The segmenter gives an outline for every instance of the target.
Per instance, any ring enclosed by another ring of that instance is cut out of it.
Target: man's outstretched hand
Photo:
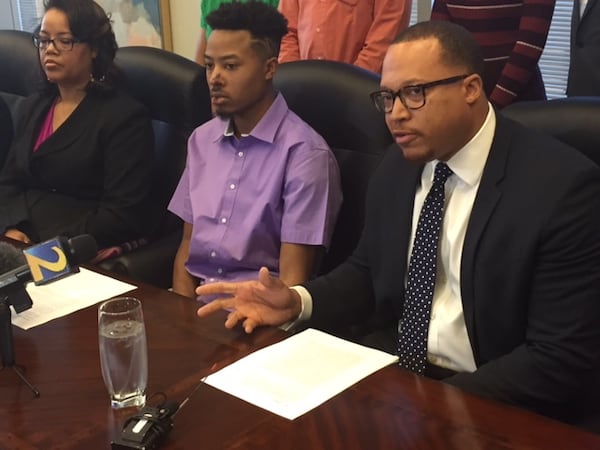
[[[301,311],[301,302],[299,294],[290,289],[278,278],[272,277],[266,267],[262,267],[259,271],[257,280],[241,282],[219,282],[202,285],[196,289],[196,294],[200,297],[204,295],[221,295],[226,296],[199,308],[197,312],[198,316],[205,317],[216,311],[223,309],[230,311],[225,324],[226,328],[232,328],[241,321],[245,331],[250,334],[257,326],[266,325],[278,326],[297,318]]]

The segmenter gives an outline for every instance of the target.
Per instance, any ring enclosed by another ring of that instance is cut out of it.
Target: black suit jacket
[[[151,186],[151,174],[153,159],[153,133],[150,121],[143,107],[127,95],[119,92],[104,94],[89,92],[69,118],[33,153],[33,147],[53,99],[45,95],[35,95],[24,101],[17,113],[15,139],[6,162],[0,174],[0,230],[15,226],[25,232],[34,240],[43,240],[58,235],[72,236],[88,232],[96,238],[100,247],[118,244],[143,236],[151,222],[148,194]]]
[[[472,392],[515,404],[566,420],[580,420],[581,406],[598,383],[598,364],[600,357],[600,169],[574,149],[525,128],[498,114],[496,132],[473,207],[464,242],[461,267],[461,292],[466,325],[477,368],[475,372],[455,375],[445,381]],[[311,326],[329,329],[332,324],[359,323],[375,311],[378,316],[377,327],[396,326],[402,313],[415,189],[423,167],[406,161],[397,147],[388,153],[372,179],[367,198],[366,224],[358,246],[351,258],[332,272],[307,284],[314,302]]]
[[[571,26],[571,47],[570,64],[567,88],[567,96],[600,96],[600,0],[588,0],[583,16],[580,16],[580,5],[579,0],[574,0],[574,5]]]

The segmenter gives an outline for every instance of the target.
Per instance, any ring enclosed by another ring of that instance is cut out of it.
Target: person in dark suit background
[[[452,172],[445,185],[445,206],[437,250],[437,271],[425,336],[425,374],[473,393],[506,402],[598,431],[598,386],[600,348],[600,169],[576,150],[503,117],[492,108],[483,91],[483,61],[479,47],[466,29],[446,21],[422,22],[401,33],[389,49],[384,61],[380,91],[372,95],[398,145],[390,149],[371,180],[367,200],[365,229],[353,256],[330,273],[289,290],[263,267],[256,281],[199,286],[197,295],[229,294],[198,310],[201,317],[220,309],[230,309],[225,325],[231,328],[240,322],[247,333],[261,325],[280,325],[290,321],[328,330],[343,324],[365,324],[365,318],[371,316],[370,331],[363,342],[388,351],[406,353],[408,347],[398,346],[398,336],[412,323],[404,323],[409,261],[419,215],[438,165],[444,162]]]
[[[600,96],[600,0],[590,0],[584,1],[574,0],[571,27],[570,65],[566,92],[567,96]]]
[[[117,45],[108,17],[99,5],[91,0],[45,0],[45,14],[32,40],[39,50],[40,65],[46,85],[43,91],[28,98],[21,104],[15,122],[15,137],[5,164],[0,173],[0,232],[11,238],[26,242],[43,240],[59,235],[71,236],[87,233],[95,237],[100,248],[115,245],[143,236],[151,222],[149,203],[153,150],[153,132],[149,118],[143,106],[117,88],[118,76],[114,61]]]

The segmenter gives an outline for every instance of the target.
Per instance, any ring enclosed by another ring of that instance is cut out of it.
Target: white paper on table
[[[205,382],[210,385],[255,405],[292,420],[307,412],[376,371],[397,361],[397,356],[356,344],[313,329],[308,329],[278,343],[255,352],[207,377]]]
[[[26,289],[33,303],[32,308],[17,314],[12,308],[12,324],[26,330],[100,302],[107,299],[135,289],[135,286],[84,268],[80,268],[80,272],[42,286],[35,286],[32,282],[27,284]]]

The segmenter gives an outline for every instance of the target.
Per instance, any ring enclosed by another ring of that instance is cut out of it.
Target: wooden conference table
[[[353,450],[363,449],[600,449],[600,437],[528,412],[473,396],[439,382],[421,378],[394,367],[386,367],[308,413],[292,422],[203,384],[174,418],[174,427],[162,449],[299,449]],[[125,419],[135,411],[111,411],[99,366],[97,335],[97,305],[29,330],[14,329],[16,362],[26,367],[26,375],[42,394],[36,399],[11,369],[0,371],[0,450],[20,449],[109,449],[111,439],[117,436]],[[254,350],[281,340],[286,334],[276,329],[262,329],[248,336],[240,330],[226,330],[223,326],[224,314],[201,320],[195,316],[197,306],[194,301],[144,284],[131,294],[143,302],[149,349],[149,380],[148,393],[163,392],[172,400],[183,401],[206,373],[240,358]]]

